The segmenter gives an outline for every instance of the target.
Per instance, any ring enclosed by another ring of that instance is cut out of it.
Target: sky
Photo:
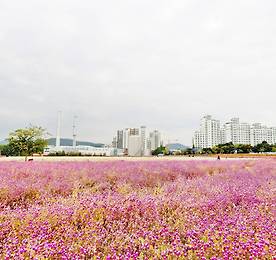
[[[29,124],[43,126],[54,138],[56,130],[58,111],[62,111],[62,136],[71,138],[73,116],[77,115],[77,129],[78,139],[106,143],[110,143],[117,129],[145,125],[150,129],[158,129],[163,133],[164,139],[177,140],[184,144],[190,145],[194,131],[199,127],[200,118],[206,114],[210,114],[223,123],[234,117],[240,117],[241,121],[252,123],[260,122],[270,126],[276,126],[275,106],[276,92],[276,0],[212,0],[208,1],[188,0],[77,0],[0,0],[0,140],[5,138],[11,130],[28,126]]]

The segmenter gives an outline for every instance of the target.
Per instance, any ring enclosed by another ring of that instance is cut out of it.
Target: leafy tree
[[[6,145],[0,145],[0,155],[5,156],[13,156],[17,155],[16,152],[13,147],[8,144],[4,144]]]
[[[257,145],[253,147],[252,151],[256,153],[269,152],[271,152],[273,147],[274,146],[270,145],[265,141],[261,142],[263,143],[257,144]]]
[[[213,152],[212,148],[203,148],[202,151],[202,153],[207,154],[212,154]]]
[[[12,131],[9,135],[8,142],[10,143],[8,144],[11,150],[14,151],[14,155],[21,156],[25,156],[25,160],[27,160],[27,156],[33,155],[35,153],[43,153],[44,149],[47,145],[47,142],[45,138],[46,134],[44,129],[40,127],[32,126],[30,126],[30,127],[22,129],[18,129],[13,132]]]
[[[252,150],[252,146],[247,144],[238,144],[236,145],[235,146],[235,147],[237,151],[237,153],[250,153]]]
[[[156,149],[153,151],[152,150],[152,155],[156,155],[160,154],[167,155],[169,154],[169,152],[167,148],[164,146],[162,145]]]

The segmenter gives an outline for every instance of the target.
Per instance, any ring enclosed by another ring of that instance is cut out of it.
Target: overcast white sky
[[[71,137],[73,114],[78,115],[78,139],[110,143],[117,128],[144,125],[153,128],[157,128],[172,140],[177,139],[185,144],[191,144],[192,133],[198,126],[200,117],[207,113],[224,122],[235,116],[239,116],[242,121],[263,123],[276,126],[275,106],[276,92],[276,0],[212,0],[208,1],[188,0],[57,0],[0,0],[0,139],[5,138],[10,130],[26,126],[30,123],[46,127],[51,134],[55,135],[57,111],[63,110],[63,136]]]

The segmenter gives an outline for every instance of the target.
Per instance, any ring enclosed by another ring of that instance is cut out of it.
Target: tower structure
[[[60,111],[58,111],[58,118],[57,125],[56,140],[56,147],[60,147],[61,130],[61,120],[62,112]]]
[[[76,130],[76,122],[77,116],[74,116],[73,119],[73,148],[76,148],[77,143],[76,140],[76,135],[77,137]]]

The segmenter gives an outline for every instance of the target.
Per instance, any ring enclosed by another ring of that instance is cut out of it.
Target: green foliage
[[[249,144],[236,144],[234,145],[231,141],[230,143],[220,144],[215,146],[211,148],[203,148],[201,152],[201,153],[210,154],[229,154],[240,153],[238,154],[244,153],[248,153],[252,152],[257,153],[272,152],[276,152],[276,144],[274,145],[270,145],[265,141],[253,147]]]
[[[253,147],[252,151],[257,153],[268,152],[272,152],[272,148],[276,146],[274,145],[275,146],[271,145],[270,145],[265,141],[261,142],[263,143],[257,145],[254,147]]]
[[[207,154],[212,154],[215,152],[211,149],[213,148],[203,148],[202,151],[202,153]]]
[[[169,155],[169,151],[168,150],[165,146],[162,145],[156,149],[153,151],[152,150],[152,155],[159,155],[157,154]]]
[[[44,149],[47,145],[47,140],[46,142],[45,136],[46,134],[44,129],[40,127],[32,126],[30,126],[30,127],[22,129],[18,129],[13,132],[9,133],[8,144],[9,150],[12,154],[9,155],[20,156],[29,156],[35,153],[43,153]]]

